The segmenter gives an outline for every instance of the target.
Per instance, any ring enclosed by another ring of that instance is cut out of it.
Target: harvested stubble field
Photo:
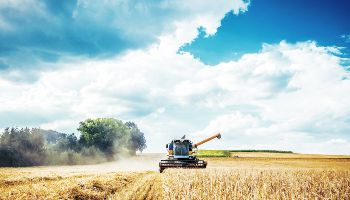
[[[233,152],[230,157],[205,158],[209,163],[208,168],[203,170],[185,169],[167,169],[161,175],[157,171],[158,162],[162,157],[162,155],[149,154],[117,162],[97,165],[77,166],[42,167],[16,168],[0,168],[0,199],[350,199],[350,157],[344,156],[334,156],[291,154]]]

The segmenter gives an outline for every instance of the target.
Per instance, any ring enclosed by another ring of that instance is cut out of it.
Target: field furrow
[[[148,174],[144,176],[143,177],[132,184],[130,184],[122,190],[115,194],[116,195],[111,196],[111,199],[122,200],[140,200],[163,199],[163,191],[162,184],[161,175],[155,172],[154,173]]]

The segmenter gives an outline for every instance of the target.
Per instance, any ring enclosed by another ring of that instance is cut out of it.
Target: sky
[[[67,133],[76,133],[79,122],[89,118],[112,117],[126,121],[134,121],[145,134],[147,142],[147,152],[164,152],[166,143],[185,134],[196,142],[217,132],[222,132],[222,139],[205,144],[203,149],[265,149],[288,150],[303,153],[350,154],[350,22],[350,0],[292,1],[266,0],[262,1],[224,0],[210,1],[196,0],[192,1],[144,0],[109,0],[99,1],[85,0],[69,1],[1,0],[0,8],[0,128],[11,126],[51,129]]]

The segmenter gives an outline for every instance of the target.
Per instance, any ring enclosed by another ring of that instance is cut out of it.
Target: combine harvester
[[[181,139],[176,139],[172,140],[169,144],[165,144],[168,152],[168,159],[164,160],[161,160],[159,164],[159,170],[161,174],[165,168],[206,168],[207,164],[207,162],[203,160],[199,160],[196,156],[197,147],[207,142],[216,138],[220,139],[222,134],[218,133],[195,144],[191,143],[193,142],[188,139],[187,138],[186,140],[184,135]]]

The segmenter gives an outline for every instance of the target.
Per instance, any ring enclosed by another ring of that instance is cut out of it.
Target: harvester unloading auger
[[[172,140],[169,144],[165,144],[168,151],[168,159],[164,160],[161,160],[159,164],[159,172],[163,172],[164,169],[169,168],[206,168],[207,164],[207,162],[203,160],[199,160],[196,156],[196,153],[197,147],[207,142],[216,138],[220,139],[222,134],[218,133],[197,143],[193,144],[191,140],[187,139],[186,140],[184,135],[181,139],[176,139]]]

